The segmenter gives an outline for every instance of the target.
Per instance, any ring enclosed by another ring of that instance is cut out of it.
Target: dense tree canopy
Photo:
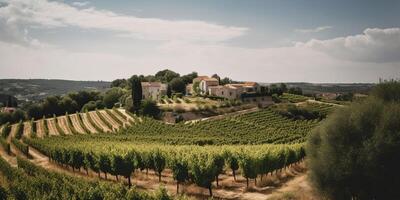
[[[339,110],[330,116],[325,123],[314,131],[308,141],[307,152],[311,178],[316,187],[324,194],[333,199],[393,199],[400,196],[400,190],[397,188],[400,183],[400,175],[396,173],[400,166],[399,158],[400,146],[400,99],[398,94],[400,94],[400,83],[396,82],[389,82],[377,85],[372,92],[370,97],[362,102],[354,103],[350,106]]]
[[[104,93],[103,102],[105,106],[105,107],[110,108],[114,107],[115,104],[118,103],[121,97],[124,93],[124,92],[121,88],[117,87],[114,87]]]
[[[171,91],[174,93],[183,93],[181,94],[185,93],[186,87],[186,86],[182,79],[180,78],[175,78],[172,80],[171,81],[169,85],[171,87]]]

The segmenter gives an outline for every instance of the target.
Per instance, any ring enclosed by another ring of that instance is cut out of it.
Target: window
[[[232,92],[230,92],[229,95],[232,96]]]
[[[224,91],[221,91],[221,94],[224,95]]]

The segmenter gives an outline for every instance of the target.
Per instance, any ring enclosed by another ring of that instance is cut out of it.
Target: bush
[[[161,111],[155,102],[150,100],[146,100],[142,102],[140,111],[142,115],[151,117],[155,118],[159,118],[161,113]]]
[[[321,126],[314,130],[308,141],[307,148],[308,162],[310,170],[310,177],[315,186],[325,195],[333,199],[393,199],[400,196],[400,190],[397,188],[400,183],[400,175],[396,172],[400,167],[398,152],[400,152],[400,100],[397,95],[393,95],[386,92],[388,87],[391,88],[390,93],[400,94],[400,90],[399,83],[391,83],[379,84],[372,92],[373,96],[360,103],[354,103],[349,107],[338,110],[327,119]],[[390,87],[385,84],[397,84],[397,86],[390,85]]]

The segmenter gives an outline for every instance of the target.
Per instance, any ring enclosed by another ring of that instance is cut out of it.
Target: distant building
[[[160,82],[143,82],[141,83],[142,87],[142,91],[143,99],[147,99],[158,100],[162,97],[166,95],[167,95],[167,85]]]
[[[208,89],[213,86],[217,86],[219,85],[219,81],[217,79],[213,78],[206,78],[202,80],[201,79],[199,86],[199,87],[201,94],[205,94],[209,93]]]
[[[194,85],[196,82],[200,83],[201,81],[205,79],[209,79],[209,77],[207,76],[199,76],[195,78],[194,78],[192,82],[193,82]]]

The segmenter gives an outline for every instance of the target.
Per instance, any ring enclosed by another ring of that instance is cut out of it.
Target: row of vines
[[[162,172],[167,168],[172,170],[173,176],[178,185],[184,182],[189,181],[194,183],[201,187],[208,188],[212,196],[211,186],[213,181],[218,181],[218,177],[226,167],[231,170],[234,175],[238,169],[246,180],[253,179],[283,168],[299,161],[305,156],[304,150],[301,144],[287,145],[257,145],[251,146],[247,145],[235,146],[203,146],[183,145],[179,146],[171,145],[147,144],[135,144],[131,142],[104,140],[100,138],[80,136],[81,137],[52,137],[41,140],[37,139],[24,139],[25,142],[42,152],[55,162],[80,170],[81,168],[99,173],[110,174],[116,176],[121,176],[127,178],[130,186],[131,184],[131,177],[134,171],[151,170],[158,174],[160,181]]]

